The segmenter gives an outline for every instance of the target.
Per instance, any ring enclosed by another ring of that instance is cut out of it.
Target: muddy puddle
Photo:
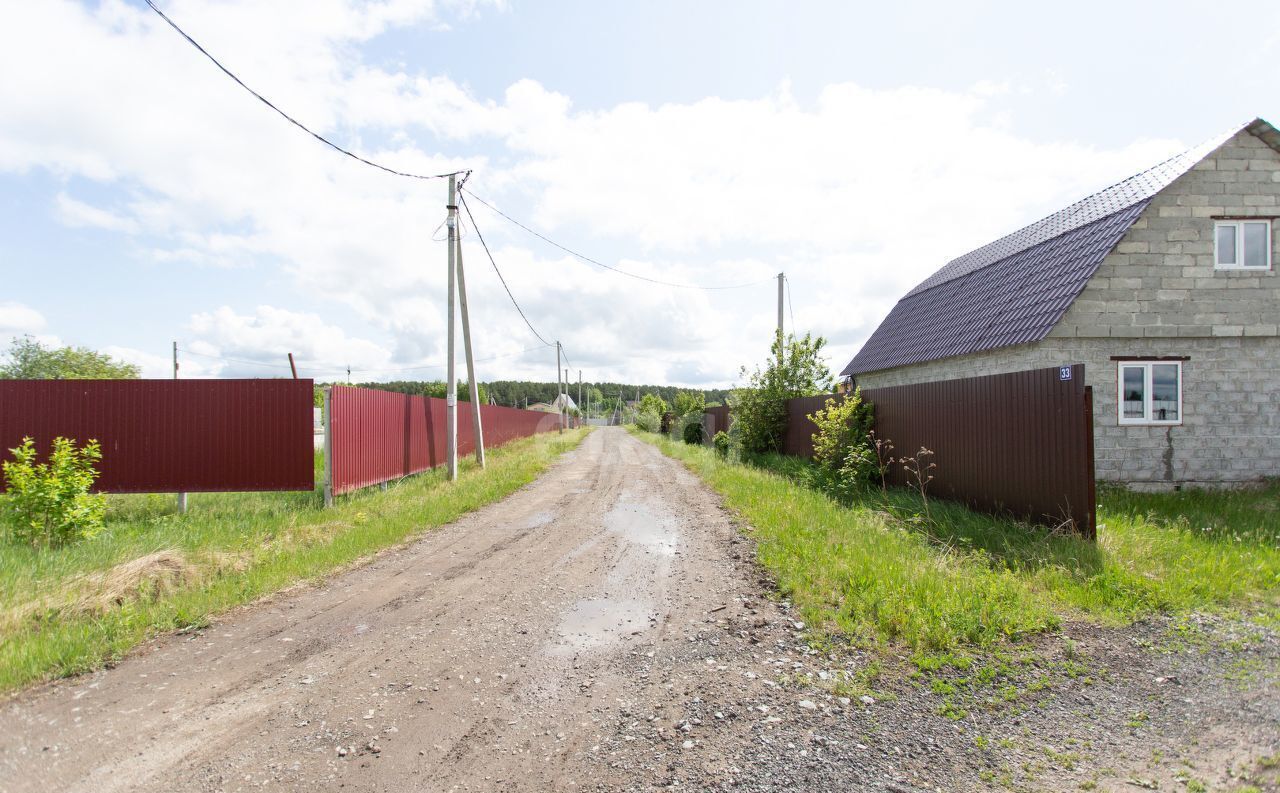
[[[573,654],[606,646],[641,633],[652,624],[651,619],[655,617],[653,602],[644,600],[605,598],[583,599],[576,603],[564,614],[556,631],[552,654]]]
[[[632,502],[622,499],[605,515],[604,522],[606,529],[620,535],[625,539],[646,549],[665,555],[673,555],[678,545],[679,536],[677,528],[678,524],[673,516],[656,513],[644,504]]]

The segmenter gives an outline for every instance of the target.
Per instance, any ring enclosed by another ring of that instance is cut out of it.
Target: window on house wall
[[[1271,224],[1269,220],[1220,220],[1215,223],[1215,266],[1220,269],[1271,269]]]
[[[1126,361],[1118,364],[1119,407],[1118,414],[1120,424],[1180,424],[1182,417],[1182,394],[1181,361],[1168,362],[1152,361]]]

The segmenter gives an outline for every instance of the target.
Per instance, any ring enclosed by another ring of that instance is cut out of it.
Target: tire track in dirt
[[[582,762],[614,707],[635,685],[620,663],[639,642],[667,641],[671,627],[702,619],[704,602],[720,599],[738,577],[721,559],[731,527],[711,495],[677,465],[618,430],[596,431],[538,480],[514,495],[316,587],[294,590],[226,616],[196,635],[166,637],[111,670],[38,688],[4,705],[0,747],[0,790],[172,790],[309,789],[403,790],[566,789],[600,782],[599,771]]]

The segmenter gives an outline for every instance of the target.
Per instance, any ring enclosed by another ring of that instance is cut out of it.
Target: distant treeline
[[[729,391],[725,389],[701,390],[666,386],[613,383],[583,384],[584,403],[590,394],[594,415],[598,409],[611,410],[616,408],[620,392],[624,403],[636,399],[637,387],[641,395],[654,393],[670,405],[675,403],[675,394],[682,391],[703,394],[707,404],[723,404]],[[490,396],[499,405],[522,407],[526,404],[549,403],[555,399],[557,384],[553,382],[511,381],[496,381],[479,385],[481,402],[487,404]],[[408,394],[444,397],[446,385],[441,381],[388,381],[357,383],[360,387]],[[465,382],[458,386],[458,398],[462,401],[469,401],[469,390]],[[577,402],[578,390],[576,381],[569,386],[569,395]]]
[[[641,395],[649,393],[659,396],[669,404],[673,403],[676,392],[687,391],[704,394],[707,403],[724,403],[728,389],[705,390],[680,388],[672,386],[640,385],[607,382],[603,383],[583,383],[584,402],[588,389],[594,389],[593,404],[598,397],[604,404],[612,406],[621,392],[623,402],[636,399],[637,387]],[[529,404],[554,401],[557,386],[556,382],[511,381],[495,381],[484,384],[498,404],[510,406],[524,406],[526,398]],[[578,397],[577,382],[573,381],[568,388],[569,394],[576,401]]]

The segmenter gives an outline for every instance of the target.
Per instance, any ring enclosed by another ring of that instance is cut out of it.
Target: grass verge
[[[175,514],[173,496],[111,496],[105,533],[90,541],[54,551],[11,545],[0,546],[0,693],[43,679],[75,674],[110,664],[141,642],[161,632],[204,626],[212,615],[306,580],[317,578],[504,497],[536,478],[562,453],[577,446],[589,429],[520,440],[491,450],[483,473],[470,459],[461,462],[458,483],[450,485],[439,468],[393,484],[385,493],[373,487],[340,499],[333,509],[324,510],[319,492],[190,494],[188,514]]]
[[[707,448],[690,446],[648,433],[635,433],[700,475],[750,527],[758,546],[758,558],[814,628],[864,645],[891,644],[910,647],[918,657],[994,647],[1004,642],[1057,629],[1065,618],[1088,618],[1108,624],[1122,624],[1151,614],[1234,608],[1261,612],[1274,621],[1280,584],[1280,485],[1252,491],[1141,494],[1105,489],[1099,503],[1099,539],[1096,544],[945,502],[931,502],[932,522],[920,518],[920,497],[908,491],[872,492],[842,504],[808,486],[810,463],[792,458],[765,458],[750,466],[723,461]]]

